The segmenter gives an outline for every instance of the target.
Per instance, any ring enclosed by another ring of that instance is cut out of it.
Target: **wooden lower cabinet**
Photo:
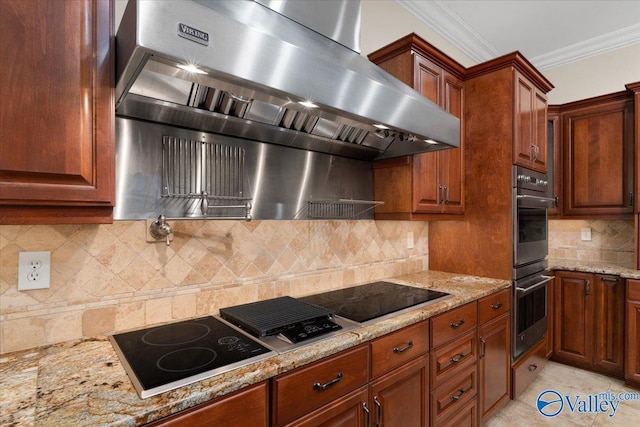
[[[237,427],[258,427],[262,426],[267,427],[269,423],[268,410],[269,406],[268,381],[263,382],[244,388],[227,396],[222,397],[149,424],[150,427],[204,427],[214,426]]]
[[[370,412],[368,404],[368,388],[365,386],[338,399],[317,410],[310,413],[287,425],[287,426],[306,427],[357,427],[362,426],[366,427],[370,425]]]
[[[624,377],[625,281],[616,276],[564,271],[556,271],[555,295],[554,360],[581,368],[620,378]]]
[[[478,368],[479,384],[478,389],[479,409],[482,420],[486,420],[498,409],[509,400],[511,389],[510,379],[511,367],[511,317],[506,314],[480,326],[478,332],[480,350],[478,358],[479,370]]]
[[[509,400],[511,393],[511,318],[512,293],[510,288],[479,299],[478,306],[479,319],[478,334],[478,405],[473,411],[477,410],[481,421],[485,421],[503,405]]]
[[[640,388],[640,280],[627,280],[627,287],[626,318],[626,340],[625,363],[625,379],[627,384],[635,387]]]
[[[425,354],[400,368],[382,376],[370,384],[371,425],[390,427],[421,426],[428,426],[428,404],[429,392],[428,369],[428,355]]]
[[[363,344],[287,373],[272,378],[272,425],[277,426],[286,425],[309,413],[326,405],[334,403],[337,399],[367,384],[369,379],[369,372],[370,348],[368,344]]]

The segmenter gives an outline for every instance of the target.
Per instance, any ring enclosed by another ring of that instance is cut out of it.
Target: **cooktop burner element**
[[[141,398],[145,398],[189,384],[274,355],[276,353],[222,321],[213,317],[207,317],[113,335],[110,339],[128,375]]]
[[[371,320],[408,308],[434,301],[451,295],[443,292],[381,281],[300,298],[301,301],[325,307],[334,311],[336,315],[361,323]]]

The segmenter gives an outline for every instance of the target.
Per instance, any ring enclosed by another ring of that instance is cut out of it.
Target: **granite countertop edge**
[[[619,276],[624,279],[636,279],[640,280],[640,270],[601,261],[590,261],[571,259],[548,258],[549,270],[556,270],[573,271],[589,273],[615,275]]]
[[[140,399],[106,336],[61,343],[45,347],[0,355],[0,425],[27,426],[89,425],[94,426],[136,426],[162,418],[275,376],[374,339],[511,286],[511,281],[433,271],[427,271],[384,279],[397,283],[439,290],[453,294],[450,298],[393,316],[294,350],[146,399]]]

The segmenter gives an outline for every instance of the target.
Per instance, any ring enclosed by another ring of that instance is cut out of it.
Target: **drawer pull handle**
[[[499,302],[495,304],[490,305],[493,310],[497,310],[501,308],[504,305],[500,302]]]
[[[405,347],[397,348],[399,347],[394,347],[393,351],[395,352],[393,353],[403,353],[413,347],[413,342],[411,341],[409,341],[407,345]]]
[[[454,322],[450,323],[450,326],[455,329],[461,326],[465,323],[464,319],[462,319],[457,322]]]
[[[531,372],[535,371],[538,367],[536,364],[531,364],[533,365],[529,365],[528,370]]]
[[[450,396],[450,400],[458,400],[463,396],[466,391],[464,389],[460,389],[459,391],[454,394]]]
[[[364,420],[364,426],[367,427],[370,425],[370,411],[366,402],[365,401],[362,405],[362,408],[365,415]]]
[[[450,362],[453,363],[457,363],[459,362],[466,357],[466,355],[462,353],[461,353],[457,355],[451,358],[450,357]]]
[[[377,397],[378,396],[374,396],[373,401],[374,399],[374,403],[376,406],[376,418],[375,427],[380,427],[382,423],[382,406]]]
[[[481,353],[479,357],[482,358],[484,358],[486,353],[486,340],[482,337],[480,337],[481,345],[482,343],[482,348]]]
[[[319,391],[325,390],[326,389],[336,384],[341,381],[343,377],[343,373],[339,371],[336,378],[324,384],[317,382],[313,384],[313,389]]]

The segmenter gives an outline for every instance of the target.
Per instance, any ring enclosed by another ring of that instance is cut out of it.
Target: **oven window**
[[[526,243],[543,241],[547,241],[547,227],[546,208],[532,208],[518,207],[518,243]]]
[[[517,302],[518,305],[516,326],[518,335],[522,333],[535,324],[546,317],[546,297],[547,287],[545,285],[539,289],[528,294],[518,297]]]

